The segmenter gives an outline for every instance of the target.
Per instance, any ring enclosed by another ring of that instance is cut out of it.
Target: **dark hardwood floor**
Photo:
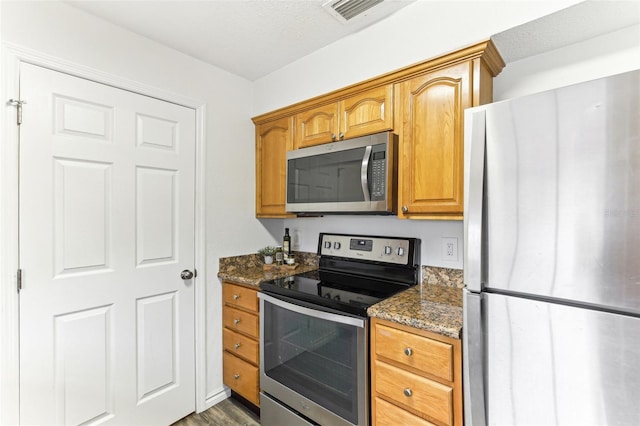
[[[228,398],[221,402],[201,413],[194,413],[176,422],[171,426],[212,426],[256,426],[260,425],[260,421],[257,415],[233,398]]]

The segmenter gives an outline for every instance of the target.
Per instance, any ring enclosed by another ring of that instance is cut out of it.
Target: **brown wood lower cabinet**
[[[223,380],[226,385],[255,405],[259,405],[259,368],[256,366],[230,354],[225,351],[223,357],[224,368],[223,371]]]
[[[462,386],[461,345],[460,340],[391,322],[374,318],[371,322],[372,408],[372,425],[396,425],[401,424],[432,425],[462,425]]]
[[[257,294],[257,289],[230,282],[223,282],[223,346],[224,350],[223,357],[223,383],[240,395],[259,407],[259,306]]]
[[[375,405],[374,420],[375,418],[374,424],[381,426],[395,426],[404,425],[427,426],[434,426],[434,424],[420,417],[414,415],[380,398],[375,398],[374,407]]]

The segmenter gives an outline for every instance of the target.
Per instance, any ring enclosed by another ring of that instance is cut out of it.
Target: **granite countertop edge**
[[[433,285],[419,284],[396,295],[382,301],[368,308],[367,313],[370,317],[389,321],[419,329],[428,331],[456,339],[460,339],[462,334],[462,319],[463,315],[462,300],[462,288]]]
[[[245,269],[241,271],[225,272],[224,271],[218,272],[217,276],[223,280],[252,286],[259,287],[262,282],[270,280],[312,271],[317,270],[317,267],[308,265],[299,265],[296,269],[286,270],[279,270],[275,269],[270,271],[258,267]]]
[[[297,263],[297,267],[294,270],[284,266],[280,268],[264,269],[263,257],[256,254],[243,255],[220,258],[219,263],[219,271],[217,276],[223,280],[230,281],[250,286],[259,287],[261,282],[307,272],[313,271],[318,269],[318,257],[315,253],[301,252],[294,252]]]

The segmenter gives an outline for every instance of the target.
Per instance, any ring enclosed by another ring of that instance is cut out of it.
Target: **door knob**
[[[194,272],[185,269],[181,272],[180,277],[184,280],[188,280],[192,279],[195,275]]]

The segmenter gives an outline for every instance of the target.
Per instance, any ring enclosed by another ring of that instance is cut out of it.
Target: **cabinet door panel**
[[[453,349],[452,345],[434,340],[414,334],[377,324],[375,328],[376,338],[376,354],[400,363],[404,365],[418,369],[426,373],[448,381],[453,381]]]
[[[463,214],[463,110],[471,105],[471,88],[470,63],[464,63],[408,80],[402,84],[403,100],[403,134],[401,162],[401,210],[406,218],[415,214]]]
[[[225,350],[254,364],[259,364],[259,343],[255,340],[225,328],[223,330],[223,346]]]
[[[257,406],[259,405],[259,368],[248,363],[224,351],[223,356],[223,382],[232,389]]]
[[[389,399],[433,418],[447,425],[453,424],[453,389],[439,383],[405,371],[382,362],[375,361],[375,392]]]
[[[292,130],[292,117],[287,117],[256,127],[256,217],[282,217],[287,216],[285,209],[286,183],[286,151],[293,149]]]
[[[232,330],[240,332],[257,339],[259,336],[259,316],[227,306],[223,307],[223,322],[224,326]]]
[[[240,307],[258,313],[259,300],[257,294],[257,290],[225,282],[223,285],[223,299],[226,304],[236,307]]]
[[[374,398],[374,406],[375,426],[396,426],[401,425],[424,426],[436,426],[432,423],[431,423],[380,398]]]
[[[297,149],[334,141],[338,136],[338,103],[332,103],[306,111],[297,114],[295,118],[296,133],[295,136],[295,149]]]
[[[393,128],[393,85],[388,85],[375,88],[344,100],[340,102],[340,112],[341,114],[340,127],[341,134],[344,139],[390,130]]]

